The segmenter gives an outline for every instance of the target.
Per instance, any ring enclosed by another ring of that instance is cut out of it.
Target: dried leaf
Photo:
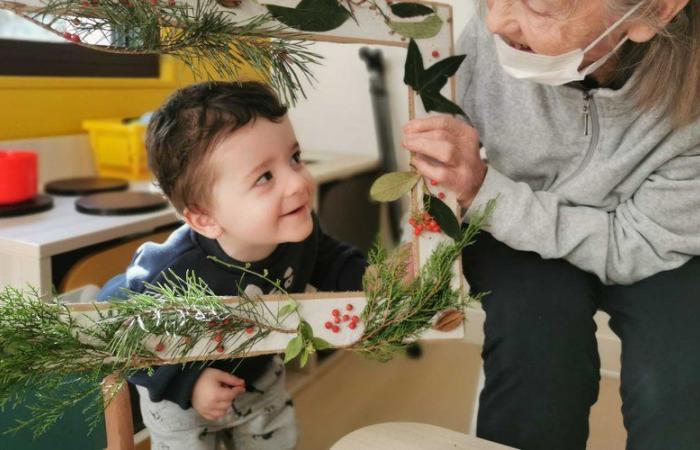
[[[392,13],[398,17],[405,18],[415,17],[419,16],[423,16],[435,13],[433,9],[425,5],[416,3],[404,2],[402,3],[394,3],[390,5]]]
[[[388,202],[396,200],[400,198],[407,193],[413,188],[420,178],[419,174],[412,172],[392,172],[387,174],[383,175],[374,182],[370,190],[370,196],[373,200],[381,202]]]
[[[442,26],[443,22],[441,18],[437,14],[433,14],[418,22],[389,21],[388,24],[391,29],[400,35],[414,39],[426,39],[431,38],[438,34]]]
[[[295,8],[291,8],[274,5],[264,5],[275,19],[284,24],[292,28],[303,31],[318,32],[329,31],[337,28],[343,24],[350,16],[347,10],[340,5],[337,0],[302,0]]]

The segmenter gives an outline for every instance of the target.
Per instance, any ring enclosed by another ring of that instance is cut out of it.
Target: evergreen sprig
[[[199,0],[193,5],[165,0],[46,0],[40,9],[18,11],[22,16],[40,26],[79,45],[100,51],[122,54],[155,54],[170,55],[184,62],[198,79],[222,78],[238,79],[241,66],[246,63],[274,88],[285,103],[293,105],[304,92],[303,81],[314,81],[310,66],[321,62],[321,56],[309,50],[310,43],[302,33],[291,29],[274,20],[270,14],[263,14],[241,20],[237,19],[234,11],[220,9],[214,0]],[[65,33],[57,27],[64,20],[69,20],[76,33]],[[88,36],[100,36],[110,44],[100,45],[85,42]]]
[[[406,280],[407,260],[406,255],[391,255],[380,249],[372,251],[369,256],[370,267],[375,268],[366,274],[364,281],[364,289],[367,296],[367,304],[362,315],[366,327],[362,339],[353,346],[354,350],[383,361],[390,359],[432,326],[436,315],[443,311],[454,308],[462,310],[470,303],[481,299],[481,295],[474,296],[462,294],[451,286],[453,265],[465,247],[473,243],[475,237],[486,221],[494,206],[494,201],[490,201],[482,213],[474,215],[457,241],[440,243],[413,281]]]

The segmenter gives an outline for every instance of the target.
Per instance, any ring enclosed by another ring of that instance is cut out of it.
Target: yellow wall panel
[[[195,81],[191,71],[181,63],[164,56],[161,60],[161,76],[157,79],[129,79],[50,77],[0,77],[0,128],[0,140],[7,140],[82,133],[82,120],[89,119],[135,117],[160,105],[172,91]],[[245,67],[240,70],[241,79],[260,79],[260,76],[249,67]]]

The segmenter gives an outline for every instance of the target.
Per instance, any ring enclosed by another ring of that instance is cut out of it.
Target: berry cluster
[[[420,214],[410,218],[408,222],[413,227],[415,236],[420,236],[424,232],[434,232],[438,233],[441,232],[441,228],[434,218],[426,211],[424,211]]]
[[[352,304],[347,304],[345,308],[347,313],[341,315],[341,311],[337,309],[333,309],[331,313],[332,317],[330,321],[325,322],[325,328],[330,330],[334,333],[340,332],[340,325],[343,323],[348,323],[347,326],[349,329],[354,330],[361,319],[358,316],[349,314],[354,308]]]
[[[225,349],[222,343],[223,339],[223,334],[224,330],[220,328],[226,327],[230,323],[230,319],[225,319],[220,322],[213,320],[209,322],[209,328],[217,328],[214,333],[212,339],[217,345],[215,349],[218,353],[223,353]],[[255,329],[254,325],[251,325],[245,328],[245,332],[250,335],[254,333]]]

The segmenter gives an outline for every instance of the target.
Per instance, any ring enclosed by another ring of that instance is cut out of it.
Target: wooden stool
[[[359,448],[366,450],[423,450],[427,449],[434,450],[450,449],[457,450],[504,450],[513,448],[433,425],[405,422],[392,422],[368,426],[355,431],[342,438],[332,446],[330,450],[355,450]]]

